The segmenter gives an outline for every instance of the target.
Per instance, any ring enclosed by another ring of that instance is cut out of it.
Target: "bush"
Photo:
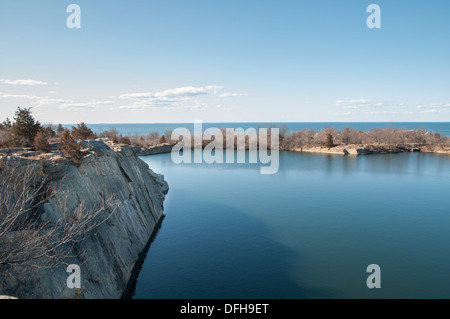
[[[51,124],[50,124],[43,127],[42,126],[40,130],[48,139],[51,138],[55,137],[56,133]]]
[[[76,126],[78,127],[72,127],[72,134],[74,138],[82,140],[93,139],[97,138],[96,137],[92,130],[85,125],[85,123],[81,123]]]
[[[162,135],[159,141],[160,144],[162,144],[166,143],[166,140],[164,135]]]
[[[79,165],[83,157],[83,153],[81,151],[81,146],[75,139],[72,135],[69,130],[65,129],[62,134],[61,139],[61,145],[60,147],[63,152],[65,156],[69,157],[76,165]]]
[[[47,153],[51,152],[51,147],[48,141],[48,138],[46,134],[39,130],[35,137],[34,142],[33,144],[36,151],[41,151]]]
[[[0,148],[7,148],[9,143],[9,141],[11,137],[11,131],[9,130],[0,130]]]
[[[122,135],[119,139],[119,143],[121,144],[125,144],[130,145],[131,143],[131,141],[129,137],[127,136],[123,137]]]
[[[10,120],[8,119],[10,118],[6,118],[6,120],[2,123],[0,123],[0,131],[6,130],[10,130],[12,128],[12,124]]]

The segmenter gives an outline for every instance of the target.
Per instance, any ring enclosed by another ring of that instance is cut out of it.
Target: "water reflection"
[[[258,164],[188,164],[174,165],[168,153],[144,158],[155,172],[164,174],[171,188],[165,204],[166,218],[158,236],[151,247],[136,286],[136,298],[412,298],[449,298],[450,277],[444,270],[450,268],[450,231],[449,198],[450,157],[432,154],[410,153],[350,156],[288,152],[280,152],[280,173],[273,175],[260,175]],[[365,285],[365,267],[371,263],[378,263],[382,268],[384,287],[376,292],[368,290]]]

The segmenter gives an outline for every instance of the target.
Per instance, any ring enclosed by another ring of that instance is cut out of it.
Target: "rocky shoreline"
[[[98,299],[115,299],[123,297],[135,277],[136,269],[163,217],[163,203],[169,188],[163,176],[152,171],[145,162],[140,159],[133,147],[91,140],[81,142],[85,155],[78,166],[65,157],[58,151],[46,154],[26,149],[6,150],[0,154],[2,166],[13,162],[22,165],[29,165],[42,172],[55,184],[59,185],[60,191],[41,206],[43,218],[51,219],[60,216],[66,211],[71,211],[77,207],[100,207],[106,197],[113,196],[114,200],[111,204],[118,204],[114,212],[107,221],[103,223],[83,240],[75,243],[74,252],[84,252],[83,257],[76,255],[66,263],[81,265],[81,289],[71,289],[65,284],[69,275],[66,271],[67,266],[61,265],[54,269],[44,269],[18,276],[0,276],[0,295],[6,295],[28,299],[56,299],[75,298]],[[62,209],[58,204],[68,194],[67,206]]]
[[[342,155],[362,155],[381,154],[385,154],[409,152],[420,152],[444,154],[450,154],[450,148],[441,147],[437,146],[425,145],[397,145],[393,146],[389,145],[361,145],[353,144],[351,145],[339,145],[331,147],[318,146],[310,147],[307,146],[299,148],[295,148],[291,150],[296,152],[319,153]]]

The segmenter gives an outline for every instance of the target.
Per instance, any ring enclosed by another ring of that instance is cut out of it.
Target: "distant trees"
[[[0,124],[0,131],[7,130],[11,129],[12,128],[12,124],[10,120],[8,119],[10,118],[6,118],[6,120],[1,123]]]
[[[64,130],[63,126],[61,125],[63,124],[58,124],[56,131],[56,132],[58,135],[62,134],[62,133]]]
[[[151,132],[146,135],[142,135],[138,134],[131,135],[129,134],[124,136],[118,132],[116,128],[112,128],[99,134],[100,138],[107,138],[115,144],[125,144],[143,147],[147,147],[165,143],[170,143],[175,142],[171,140],[172,131],[170,130],[166,131],[162,136],[156,131]]]
[[[309,146],[320,146],[331,147],[335,145],[364,144],[382,144],[388,146],[392,146],[406,144],[429,145],[450,145],[450,137],[441,136],[440,134],[435,134],[422,130],[417,129],[413,130],[397,129],[391,127],[374,129],[370,131],[362,131],[351,128],[346,128],[340,131],[333,128],[329,128],[323,129],[317,132],[310,129],[306,129],[285,134],[281,140],[280,149],[287,150]]]

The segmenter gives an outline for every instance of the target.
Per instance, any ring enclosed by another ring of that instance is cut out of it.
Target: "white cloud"
[[[152,99],[164,101],[178,100],[178,99],[186,97],[190,97],[212,93],[217,94],[217,91],[224,88],[221,86],[213,86],[209,86],[201,87],[194,87],[190,86],[173,89],[168,89],[164,91],[152,93],[136,93],[124,94],[120,95],[120,98],[129,99]]]
[[[364,99],[353,99],[351,100],[340,100],[336,101],[336,106],[341,107],[345,109],[368,109],[376,107],[380,107],[385,106],[385,104],[381,102],[372,102],[368,100]]]
[[[438,111],[435,109],[431,109],[429,110],[425,110],[420,113],[435,113]]]
[[[119,97],[123,99],[127,99],[135,101],[130,105],[121,106],[114,109],[133,109],[140,110],[151,107],[161,107],[164,109],[185,108],[198,109],[197,105],[202,105],[195,101],[196,105],[190,106],[182,105],[182,102],[190,101],[195,97],[212,94],[217,95],[219,91],[223,89],[223,86],[211,85],[202,87],[197,87],[189,86],[172,89],[168,89],[163,91],[152,93],[151,92],[122,94]]]
[[[380,111],[378,112],[366,112],[367,115],[387,115],[400,114],[399,112],[391,111],[392,112],[386,111]]]
[[[12,85],[27,85],[31,86],[38,85],[48,85],[48,83],[43,81],[29,80],[31,79],[26,80],[24,79],[16,80],[0,79],[0,83]]]
[[[42,97],[32,95],[20,94],[8,94],[0,93],[0,97],[5,98],[18,98],[34,100],[41,99]]]
[[[223,93],[225,94],[221,94],[218,96],[222,98],[233,97],[246,96],[249,94],[243,93]]]
[[[421,109],[438,109],[450,107],[450,104],[446,104],[440,103],[442,104],[431,104],[427,105],[421,104],[417,105],[416,108]]]
[[[63,103],[65,104],[60,105],[60,109],[66,109],[70,110],[71,109],[91,109],[107,105],[111,105],[115,103],[114,101],[103,101],[91,100],[93,101],[77,103],[73,103],[73,101],[68,101],[68,103]]]

